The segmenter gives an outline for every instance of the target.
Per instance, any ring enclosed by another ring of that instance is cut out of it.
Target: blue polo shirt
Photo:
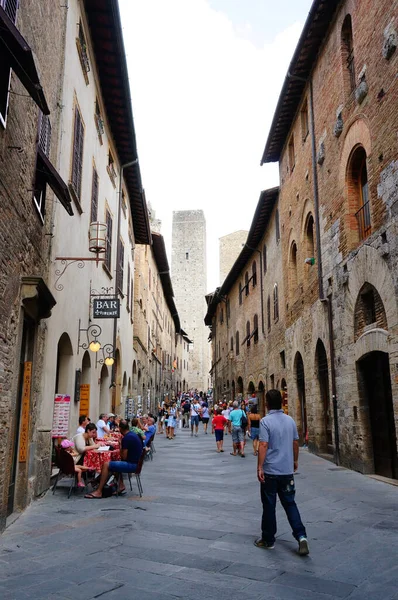
[[[265,460],[263,466],[264,473],[271,475],[292,475],[294,470],[293,441],[299,439],[296,423],[292,418],[284,413],[282,409],[280,410],[270,410],[268,414],[260,422],[260,429],[259,438],[260,442],[268,442],[268,448]]]

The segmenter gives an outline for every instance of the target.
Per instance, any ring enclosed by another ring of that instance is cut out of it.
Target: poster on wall
[[[52,438],[64,437],[64,438],[68,436],[69,421],[70,409],[70,404],[71,400],[70,395],[56,394],[54,400],[53,420],[52,431]]]
[[[79,412],[79,416],[84,415],[89,416],[90,398],[90,384],[81,384],[80,387],[80,399]]]

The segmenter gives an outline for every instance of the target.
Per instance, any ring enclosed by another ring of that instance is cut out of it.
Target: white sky
[[[170,264],[172,210],[204,209],[207,227],[208,292],[219,286],[219,237],[241,229],[249,229],[261,190],[279,184],[276,165],[259,166],[268,131],[286,72],[312,0],[210,0],[119,0],[121,11],[142,179],[147,198],[161,221]]]

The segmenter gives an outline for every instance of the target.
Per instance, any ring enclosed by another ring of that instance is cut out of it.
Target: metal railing
[[[354,214],[357,220],[360,240],[362,240],[366,238],[370,235],[371,231],[371,222],[369,201],[366,201],[361,208]]]

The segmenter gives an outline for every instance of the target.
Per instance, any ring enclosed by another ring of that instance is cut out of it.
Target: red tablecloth
[[[84,460],[83,465],[100,473],[102,465],[106,462],[120,460],[120,450],[116,449],[118,450],[97,452],[98,451],[87,451],[84,456]]]

